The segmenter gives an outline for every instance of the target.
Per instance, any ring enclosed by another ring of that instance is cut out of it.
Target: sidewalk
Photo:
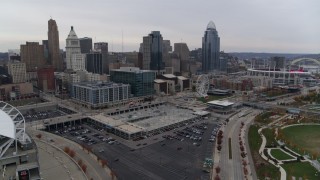
[[[110,171],[107,167],[103,168],[99,162],[97,161],[97,157],[93,154],[88,154],[87,152],[83,151],[80,145],[74,142],[59,136],[43,131],[36,130],[29,127],[28,131],[31,135],[42,134],[42,139],[46,141],[52,140],[51,141],[50,143],[62,149],[67,146],[68,147],[76,152],[76,156],[80,158],[87,166],[87,171],[86,176],[87,174],[88,179],[101,180],[111,180]],[[35,136],[34,139],[36,138]]]
[[[83,180],[87,180],[87,177],[85,175],[79,168],[76,163],[69,158],[66,154],[50,145],[41,141],[36,138],[34,140],[38,148],[39,161],[40,165],[40,169],[41,177],[44,179],[50,180],[59,179],[70,179]]]

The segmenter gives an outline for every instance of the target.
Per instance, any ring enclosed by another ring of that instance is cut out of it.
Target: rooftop
[[[176,78],[176,76],[172,74],[163,74],[164,77],[169,78]]]
[[[214,29],[215,31],[216,27],[213,21],[210,21],[207,26],[207,30],[211,30],[212,29],[213,30]]]
[[[235,103],[223,100],[216,100],[212,101],[206,103],[212,105],[225,106],[230,106],[234,104]]]

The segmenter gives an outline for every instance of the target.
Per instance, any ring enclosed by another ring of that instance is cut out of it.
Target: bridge
[[[308,58],[300,58],[296,59],[292,61],[291,60],[291,65],[297,64],[298,62],[307,61],[311,61],[317,64],[318,65],[320,65],[320,59]]]

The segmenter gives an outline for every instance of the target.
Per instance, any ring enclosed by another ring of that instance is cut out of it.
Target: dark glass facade
[[[206,72],[210,72],[216,70],[220,70],[220,61],[219,57],[220,49],[220,39],[218,35],[218,33],[212,21],[208,23],[208,25],[203,38],[202,39],[202,71],[206,73]]]
[[[97,53],[88,53],[90,54],[86,54],[86,70],[93,73],[100,74],[106,73],[107,59],[107,54]]]
[[[164,69],[164,64],[162,55],[163,45],[163,39],[161,33],[160,35],[160,31],[152,31],[152,33],[148,35],[152,38],[151,50],[150,54],[151,52],[150,69],[153,70],[159,70],[157,71]]]
[[[81,53],[84,54],[90,53],[92,49],[92,38],[86,37],[82,38],[79,39],[80,43]]]
[[[143,70],[133,71],[122,70],[116,69],[118,70],[110,70],[110,78],[112,82],[128,84],[130,84],[131,90],[131,92],[135,97],[152,95],[155,93],[154,86],[155,73],[150,71],[141,71]]]

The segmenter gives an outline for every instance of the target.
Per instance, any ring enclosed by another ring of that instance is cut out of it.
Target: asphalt
[[[190,179],[210,179],[210,173],[206,173],[202,171],[203,160],[207,157],[212,159],[213,149],[213,143],[208,141],[211,135],[212,130],[216,127],[218,122],[209,119],[197,122],[201,123],[206,121],[210,123],[207,126],[208,128],[202,136],[202,141],[198,142],[201,146],[193,146],[194,141],[187,138],[183,141],[179,141],[175,139],[169,140],[160,137],[167,134],[173,134],[173,132],[166,132],[155,137],[148,138],[140,142],[126,141],[120,140],[118,137],[119,144],[115,144],[111,145],[105,142],[100,141],[89,134],[87,136],[98,141],[98,143],[91,146],[93,151],[99,158],[107,161],[109,166],[116,175],[118,179],[163,179],[167,180]],[[74,136],[68,135],[62,135],[78,143],[83,143]],[[92,131],[91,135],[95,132],[106,135],[90,127],[85,127]],[[132,146],[139,143],[141,146]],[[98,152],[103,148],[104,152]],[[147,146],[142,144],[147,143]],[[178,128],[183,129],[184,127]]]
[[[76,143],[65,138],[63,138],[54,134],[46,132],[33,129],[32,127],[28,127],[28,132],[35,135],[38,134],[42,134],[42,139],[53,145],[62,149],[67,146],[72,149],[76,152],[76,159],[74,160],[78,161],[80,158],[87,166],[87,171],[86,175],[90,180],[90,178],[98,180],[107,179],[111,179],[110,173],[109,169],[105,168],[102,168],[100,164],[98,163],[97,159],[92,156],[81,149],[81,147]]]

